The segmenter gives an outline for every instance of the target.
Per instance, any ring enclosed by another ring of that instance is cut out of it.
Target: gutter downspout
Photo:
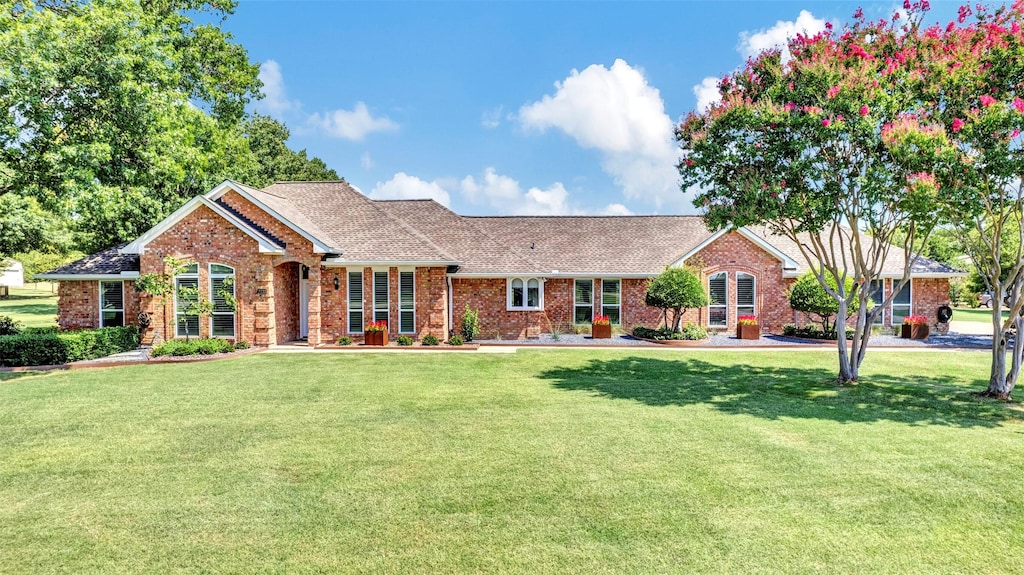
[[[447,340],[453,326],[453,282],[451,276],[446,273],[446,277],[448,296],[447,300],[448,308],[448,318],[447,333],[445,335],[445,340]]]

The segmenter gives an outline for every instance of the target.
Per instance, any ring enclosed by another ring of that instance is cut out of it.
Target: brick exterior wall
[[[86,281],[63,281],[58,283],[58,310],[57,321],[59,328],[63,330],[89,328],[100,327],[99,293],[99,280],[88,280]],[[136,292],[132,281],[123,281],[124,307],[124,325],[129,326],[137,324],[141,301],[140,294]]]
[[[550,332],[553,327],[563,332],[567,331],[571,324],[573,299],[571,278],[552,278],[542,283],[544,310],[507,310],[507,278],[465,278],[453,277],[453,334],[461,331],[461,317],[467,305],[479,312],[480,330],[480,339],[526,339],[528,330]]]

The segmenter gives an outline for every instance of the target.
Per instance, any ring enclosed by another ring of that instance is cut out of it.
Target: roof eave
[[[105,280],[124,280],[137,279],[141,273],[135,271],[129,272],[122,272],[118,274],[53,274],[51,273],[37,274],[33,277],[37,279],[52,281],[82,281]]]

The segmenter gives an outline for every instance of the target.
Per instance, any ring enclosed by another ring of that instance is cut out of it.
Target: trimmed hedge
[[[203,338],[205,339],[179,340],[169,340],[153,348],[151,355],[155,357],[162,356],[184,356],[211,355],[219,353],[229,353],[235,350],[235,346],[228,340],[213,338]]]
[[[18,335],[0,336],[0,367],[14,367],[48,365],[58,365],[101,357],[135,349],[139,347],[139,333],[137,327],[131,326],[61,332],[28,330]]]
[[[676,340],[695,341],[707,338],[707,331],[698,325],[692,323],[688,323],[679,331],[674,331],[668,327],[663,327],[655,329],[639,326],[633,328],[632,335],[638,338],[663,341],[664,340]]]

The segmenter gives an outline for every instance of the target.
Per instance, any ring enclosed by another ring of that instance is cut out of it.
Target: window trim
[[[735,273],[736,293],[736,303],[735,307],[736,317],[749,314],[741,314],[739,310],[740,307],[750,307],[752,310],[749,315],[757,315],[757,279],[755,275],[747,272],[739,271]],[[739,283],[741,276],[749,277],[753,283],[751,291],[753,300],[750,306],[741,306],[739,300],[740,293],[739,288]]]
[[[98,280],[99,295],[98,299],[99,311],[99,327],[123,327],[126,325],[125,308],[126,307],[124,281],[122,280]],[[106,310],[103,305],[104,301],[104,290],[103,283],[121,283],[121,309],[112,308]],[[103,315],[105,311],[110,312],[121,312],[122,316],[122,324],[118,326],[108,326],[104,325]]]
[[[232,339],[237,339],[237,309],[229,312],[223,312],[211,311],[209,319],[209,337],[213,338]],[[219,279],[232,278],[232,297],[237,298],[237,285],[235,281],[236,271],[234,267],[226,264],[218,263],[208,263],[208,279],[209,285],[210,301],[215,303],[215,293],[213,283],[214,279]],[[232,316],[232,333],[230,336],[226,335],[214,335],[214,316],[225,316],[227,315]],[[220,273],[214,273],[213,268],[214,265],[225,267],[232,270],[230,274]]]
[[[729,291],[729,279],[727,271],[720,271],[708,276],[707,282],[707,286],[709,298],[709,302],[707,307],[708,315],[707,324],[709,328],[724,328],[728,327],[729,319],[728,311]],[[724,302],[720,304],[713,304],[711,298],[711,281],[720,276],[724,277]],[[711,310],[721,308],[725,311],[725,318],[723,323],[712,323]]]
[[[588,323],[592,323],[594,314],[594,278],[574,278],[573,283],[573,323],[576,325],[585,325]],[[576,296],[577,292],[576,283],[582,281],[590,283],[590,291],[591,301],[588,303],[582,304],[577,301]],[[577,315],[577,309],[585,306],[588,307],[590,312],[589,314],[590,318],[588,322],[580,324],[576,321]]]
[[[616,308],[618,311],[618,321],[611,321],[611,325],[622,325],[622,305],[623,301],[622,290],[622,278],[602,278],[601,299],[601,315],[610,316],[605,310],[605,308]],[[605,304],[604,301],[605,285],[609,282],[616,282],[618,286],[617,292],[618,298],[618,304]]]
[[[372,322],[381,321],[377,319],[377,313],[383,311],[386,315],[385,320],[389,331],[391,326],[390,321],[390,305],[391,301],[390,280],[390,270],[373,270],[372,274],[373,302]],[[384,308],[378,308],[377,303],[377,282],[378,274],[384,274],[385,280],[384,285],[387,291],[387,300]]]
[[[520,277],[512,277],[506,278],[506,307],[507,311],[544,311],[544,287],[546,282],[544,278],[536,276],[522,276]],[[515,280],[521,281],[523,285],[523,306],[514,306],[512,296],[512,285]],[[538,305],[533,307],[527,305],[528,299],[528,287],[530,279],[538,282]]]
[[[416,315],[415,311],[416,303],[416,287],[415,272],[408,270],[399,270],[398,292],[399,308],[398,315],[399,333],[406,334],[413,334],[417,333],[416,328]],[[403,274],[410,274],[412,281],[412,292],[411,307],[405,308],[402,301],[402,278]],[[402,314],[405,312],[412,312],[412,330],[402,330]]]
[[[895,321],[895,315],[894,311],[897,305],[901,308],[906,308],[907,312],[904,318],[913,315],[913,278],[910,278],[905,286],[908,291],[908,303],[904,304],[897,304],[896,299],[899,292],[895,292],[895,280],[890,280],[891,284],[892,299],[889,306],[890,319],[891,323]]]
[[[346,299],[348,307],[347,314],[347,325],[348,333],[363,333],[365,325],[365,315],[364,302],[365,298],[364,281],[364,275],[362,270],[354,271],[349,270],[346,274],[347,287],[346,290]],[[360,324],[358,330],[353,330],[352,315],[353,311],[353,304],[351,288],[353,284],[352,275],[358,275],[358,282],[360,294],[358,312],[360,315]]]
[[[192,334],[178,333],[184,322],[179,322],[178,315],[182,313],[179,309],[179,287],[178,283],[180,279],[194,279],[196,284],[197,298],[201,296],[201,287],[197,264],[191,264],[196,266],[196,272],[186,272],[178,274],[173,277],[174,312],[175,334],[175,338],[182,337],[191,337],[194,335],[200,337],[200,333]],[[201,332],[201,324],[197,318],[197,332]]]

